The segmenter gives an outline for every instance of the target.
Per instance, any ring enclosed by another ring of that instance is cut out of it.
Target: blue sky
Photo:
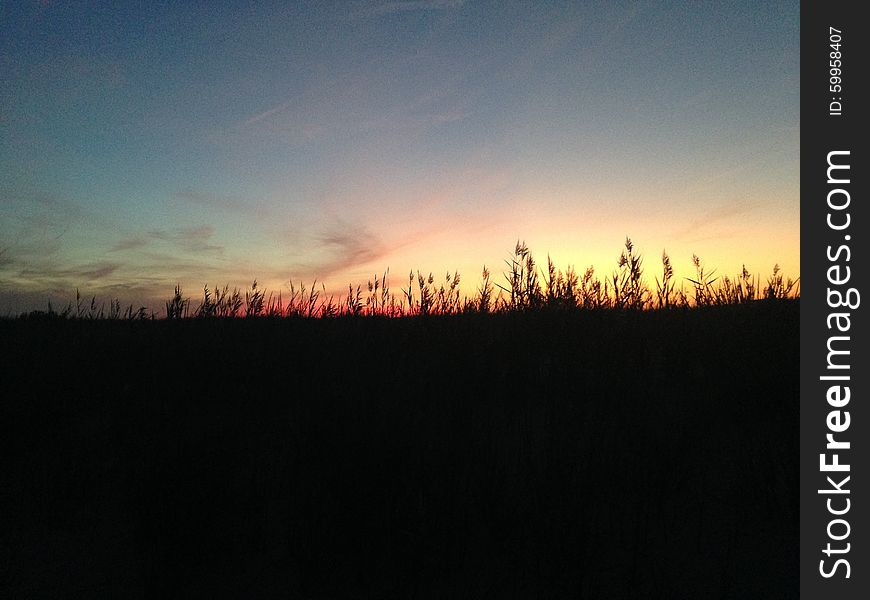
[[[332,3],[126,3],[122,6],[50,2],[3,3],[0,14],[0,314],[44,306],[49,296],[59,302],[81,291],[156,306],[178,282],[193,294],[205,284],[247,285],[255,277],[272,290],[315,277],[335,291],[390,267],[397,288],[409,269],[461,272],[470,292],[484,263],[497,272],[518,238],[543,257],[551,253],[559,266],[596,267],[602,276],[614,268],[624,236],[630,235],[653,271],[663,247],[672,255],[678,274],[689,274],[692,252],[726,273],[736,273],[743,264],[765,276],[777,261],[790,275],[799,275],[799,12],[797,3],[671,3],[485,2],[470,0],[400,0]]]

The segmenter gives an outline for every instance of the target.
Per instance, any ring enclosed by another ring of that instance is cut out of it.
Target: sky
[[[247,287],[255,277],[266,289],[287,291],[288,282],[322,282],[337,294],[388,269],[394,290],[407,283],[408,270],[461,273],[463,290],[472,293],[486,264],[498,279],[518,239],[524,240],[540,260],[608,276],[628,235],[645,258],[646,279],[652,286],[665,248],[679,277],[693,275],[692,254],[719,273],[736,275],[743,265],[765,278],[777,262],[793,278],[799,275],[799,11],[798,2],[490,2],[475,0],[391,0],[287,3],[157,2],[89,3],[21,1],[0,4],[0,316],[60,304],[76,292],[159,308],[178,282],[194,298],[205,284]]]

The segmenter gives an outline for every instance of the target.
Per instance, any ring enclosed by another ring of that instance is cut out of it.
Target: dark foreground
[[[421,319],[257,320],[158,322],[1,321],[0,326],[0,597],[476,598],[782,598],[798,596],[798,303],[760,303],[750,306],[659,313],[522,314]]]

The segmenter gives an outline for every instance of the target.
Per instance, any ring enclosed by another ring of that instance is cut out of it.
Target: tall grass
[[[642,309],[646,307],[650,297],[650,292],[643,280],[642,257],[634,253],[634,249],[632,241],[627,237],[625,241],[625,247],[618,259],[618,271],[612,275],[614,297],[613,302],[613,308],[624,309]]]
[[[503,274],[508,287],[496,284],[502,291],[506,293],[507,297],[497,304],[501,310],[515,311],[539,308],[545,302],[538,278],[537,266],[531,252],[524,242],[517,241],[513,257],[505,261],[509,271]]]
[[[183,296],[181,287],[178,283],[175,287],[175,291],[173,296],[165,302],[166,316],[167,319],[179,319],[189,317],[189,311],[190,299]]]
[[[758,276],[749,273],[745,266],[735,277],[714,277],[716,270],[708,271],[698,256],[691,256],[696,274],[677,284],[670,256],[663,250],[661,258],[661,275],[654,278],[655,290],[646,283],[643,257],[637,253],[632,240],[627,237],[611,275],[602,280],[591,265],[579,276],[572,265],[560,271],[548,255],[546,269],[540,269],[526,242],[517,241],[512,254],[505,262],[502,283],[494,282],[488,269],[484,266],[479,287],[470,295],[463,295],[460,288],[461,274],[447,272],[443,280],[437,283],[434,275],[412,270],[400,294],[391,292],[389,270],[368,280],[366,286],[349,284],[345,298],[327,297],[325,284],[314,281],[311,285],[288,283],[288,296],[261,288],[255,279],[244,293],[237,288],[204,286],[202,297],[195,306],[179,285],[175,285],[174,294],[164,302],[165,319],[257,317],[287,318],[400,317],[547,310],[670,310],[709,306],[745,304],[751,302],[796,299],[800,297],[799,279],[785,278],[777,264],[763,286]],[[49,301],[48,311],[34,311],[21,316],[75,319],[155,319],[157,314],[142,307],[127,306],[124,310],[116,298],[107,305],[92,297],[88,303],[76,289],[76,301],[56,312]]]

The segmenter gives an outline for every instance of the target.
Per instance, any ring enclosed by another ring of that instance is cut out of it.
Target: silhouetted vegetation
[[[676,285],[667,253],[653,290],[644,281],[642,260],[628,240],[613,273],[600,280],[592,270],[540,268],[525,245],[517,244],[502,281],[492,281],[487,269],[471,297],[459,296],[460,277],[410,273],[407,287],[394,294],[387,273],[337,299],[326,297],[323,285],[291,286],[288,294],[206,287],[198,306],[176,288],[162,320],[140,310],[82,300],[48,318],[0,319],[0,428],[4,527],[0,528],[0,596],[19,597],[570,598],[774,598],[798,595],[798,425],[799,289],[776,269],[765,284],[745,271],[733,279],[708,274],[699,260],[687,286]]]
[[[540,269],[525,242],[517,242],[512,256],[505,261],[504,284],[491,281],[490,272],[484,265],[480,287],[470,297],[460,294],[460,273],[446,273],[443,283],[437,283],[432,273],[410,272],[407,286],[398,294],[391,292],[388,271],[367,281],[365,296],[361,285],[350,284],[345,298],[326,297],[324,284],[318,291],[316,280],[310,287],[290,281],[288,297],[261,289],[256,279],[248,290],[204,286],[202,299],[192,311],[192,299],[184,295],[180,286],[176,285],[173,296],[164,303],[166,319],[222,317],[297,317],[384,316],[389,317],[447,315],[466,313],[510,312],[545,309],[595,309],[641,310],[683,308],[744,303],[764,299],[795,299],[799,297],[799,280],[784,279],[777,264],[764,287],[743,267],[742,273],[732,279],[726,276],[719,278],[707,273],[698,256],[692,256],[696,278],[687,278],[692,293],[688,293],[683,285],[677,288],[669,254],[662,252],[662,278],[655,277],[655,294],[644,279],[643,258],[636,253],[632,241],[626,237],[624,248],[618,258],[616,270],[602,282],[590,266],[581,279],[570,265],[563,274],[548,257],[546,271]],[[35,311],[24,316],[100,319],[126,319],[157,318],[143,307],[134,310],[132,305],[122,312],[119,300],[112,300],[108,312],[93,298],[89,308],[84,308],[77,290],[76,306],[69,305],[57,314],[49,304],[49,312]]]

